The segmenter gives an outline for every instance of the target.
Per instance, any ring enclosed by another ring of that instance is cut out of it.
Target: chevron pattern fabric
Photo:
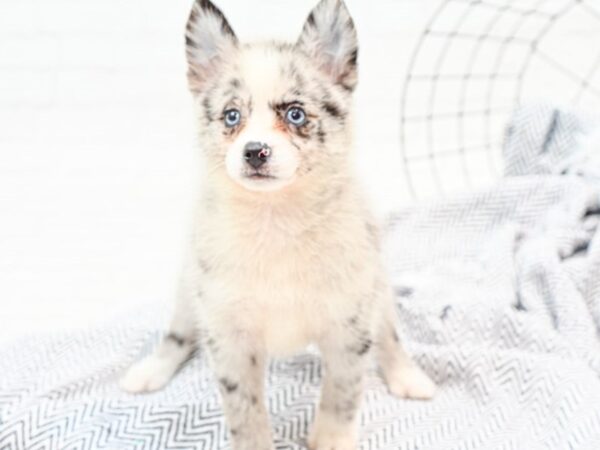
[[[586,176],[584,164],[575,173],[510,176],[488,191],[402,210],[389,224],[386,251],[396,292],[401,331],[408,349],[441,387],[437,397],[432,402],[406,401],[391,397],[374,371],[370,375],[361,417],[362,427],[361,450],[533,449],[600,449],[600,234],[596,233],[600,203],[600,184]],[[115,381],[125,368],[156,345],[169,312],[160,310],[131,314],[99,330],[66,335],[28,338],[0,349],[0,450],[153,449],[230,449],[217,389],[201,349],[164,390],[154,394],[134,396],[120,392]],[[321,369],[317,355],[311,352],[270,364],[267,397],[277,449],[302,450],[318,397]],[[535,107],[513,124],[506,152],[511,159],[511,170],[518,166],[518,148],[542,141],[551,150],[557,134],[560,121],[546,119],[557,112]],[[543,149],[521,148],[521,155],[543,154]],[[527,136],[542,134],[541,139],[516,139],[524,131]]]

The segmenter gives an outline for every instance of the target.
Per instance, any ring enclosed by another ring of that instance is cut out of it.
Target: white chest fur
[[[353,309],[350,303],[359,301],[370,293],[378,270],[377,254],[367,227],[367,220],[357,205],[346,201],[326,211],[315,211],[299,209],[293,205],[260,204],[250,208],[232,208],[205,214],[199,218],[196,241],[201,270],[199,277],[202,292],[200,314],[202,325],[208,328],[218,327],[223,320],[241,330],[250,329],[261,334],[270,353],[289,353],[305,346],[337,322],[345,319],[344,311]]]

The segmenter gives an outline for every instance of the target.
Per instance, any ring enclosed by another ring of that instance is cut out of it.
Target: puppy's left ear
[[[322,70],[331,77],[333,81],[349,91],[353,91],[357,83],[357,67],[358,45],[357,36],[354,24],[349,12],[343,0],[322,0],[309,14],[296,46],[314,59]]]

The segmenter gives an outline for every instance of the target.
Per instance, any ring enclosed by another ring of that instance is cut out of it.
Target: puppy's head
[[[187,25],[186,42],[189,86],[198,106],[202,144],[210,171],[221,172],[245,189],[253,191],[272,191],[284,188],[312,174],[331,174],[346,161],[349,148],[351,96],[357,81],[357,40],[353,22],[342,0],[322,0],[309,15],[298,41],[294,44],[269,43],[253,45],[241,45],[222,12],[208,0],[196,0]]]

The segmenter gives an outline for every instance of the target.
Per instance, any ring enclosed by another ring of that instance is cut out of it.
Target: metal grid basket
[[[597,0],[443,0],[430,19],[420,37],[410,60],[404,85],[401,108],[401,148],[407,182],[413,196],[417,199],[470,189],[488,184],[502,173],[501,149],[505,124],[512,110],[519,104],[536,99],[600,110],[600,4]]]

